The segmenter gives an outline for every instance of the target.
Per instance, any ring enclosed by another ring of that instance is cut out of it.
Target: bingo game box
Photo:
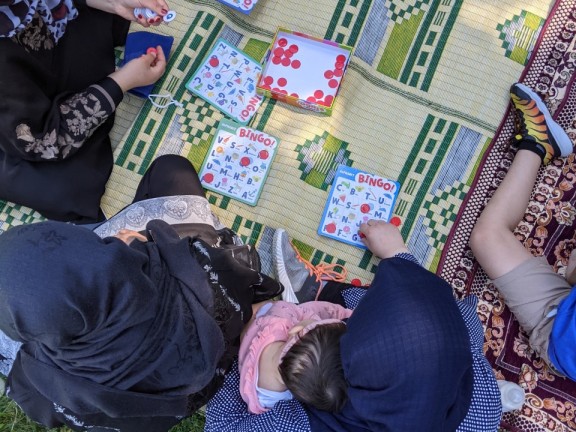
[[[365,223],[370,219],[377,219],[389,222],[400,188],[400,183],[367,172],[346,166],[340,165],[335,175],[325,207],[318,231],[319,234],[346,243],[366,249],[360,238],[358,231],[361,223]]]
[[[243,126],[223,118],[213,139],[199,174],[203,186],[207,189],[235,199],[255,207],[268,174],[279,144],[279,139],[275,137],[255,129]]]
[[[279,28],[268,52],[265,57],[263,72],[257,86],[257,93],[300,107],[329,115],[331,113],[352,53],[352,47],[298,33],[283,28]]]
[[[246,14],[250,14],[250,13],[258,2],[258,0],[217,0],[221,3],[225,4],[230,7],[239,11]]]
[[[225,40],[220,37],[187,84],[185,88],[208,102],[238,123],[247,124],[261,105],[263,98],[256,93],[256,84],[261,76],[262,68],[258,62]]]

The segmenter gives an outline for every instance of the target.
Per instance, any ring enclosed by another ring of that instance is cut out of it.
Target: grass
[[[14,402],[5,396],[0,396],[0,432],[45,432],[49,430],[53,432],[73,432],[69,429],[64,427],[56,429],[47,429],[30,420]],[[203,432],[205,420],[203,413],[198,413],[193,416],[184,420],[173,428],[172,427],[171,432]]]

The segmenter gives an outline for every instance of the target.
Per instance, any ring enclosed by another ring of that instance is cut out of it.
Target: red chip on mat
[[[294,53],[292,53],[292,52],[288,50],[284,52],[284,56],[288,58],[291,58],[292,57]]]
[[[401,219],[399,217],[395,216],[394,215],[390,221],[391,224],[397,226],[398,228],[401,224]]]
[[[312,96],[308,97],[306,100],[309,102],[311,102],[315,103],[316,102],[316,98],[315,98]]]
[[[298,93],[291,93],[290,96],[297,98],[299,98],[299,97]]]
[[[332,95],[327,95],[324,100],[324,105],[327,106],[331,106],[332,103],[334,99],[334,96]]]
[[[331,88],[335,88],[338,87],[338,80],[334,79],[332,79],[328,82],[328,86]]]
[[[273,52],[274,56],[281,57],[284,55],[284,49],[279,47],[280,48],[276,48]]]
[[[287,44],[287,39],[283,38],[280,38],[278,41],[278,45],[281,47],[285,47]]]
[[[351,280],[350,284],[356,287],[358,287],[362,286],[362,283],[360,279],[359,279],[356,278]],[[360,235],[363,236],[363,234]]]
[[[340,62],[337,62],[335,65],[335,69],[340,70],[342,70],[344,67],[344,63]]]
[[[263,80],[263,83],[266,85],[270,85],[274,82],[274,78],[270,76],[266,76]]]
[[[333,73],[335,77],[341,77],[343,74],[343,70],[339,69],[335,69]]]
[[[333,78],[334,74],[331,70],[327,70],[324,74],[324,76],[326,79],[330,79]]]
[[[277,56],[274,56],[272,59],[272,63],[276,65],[280,64],[282,60],[282,58]]]
[[[282,65],[288,67],[286,66],[290,66],[291,62],[292,61],[288,58],[286,57],[282,59],[281,62]]]
[[[345,63],[346,59],[347,58],[343,55],[341,54],[336,57],[336,63]]]
[[[289,46],[288,50],[293,53],[294,53],[294,54],[298,52],[299,50],[298,46],[295,44],[293,44]]]
[[[324,92],[321,90],[316,90],[314,93],[314,97],[318,99],[322,99],[324,96]]]
[[[292,68],[297,69],[299,69],[301,65],[301,62],[299,60],[295,60],[291,62],[291,64]]]
[[[286,85],[287,83],[287,79],[282,77],[277,80],[277,84],[281,87],[287,86]]]

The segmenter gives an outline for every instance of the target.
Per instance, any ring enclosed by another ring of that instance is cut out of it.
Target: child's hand
[[[161,46],[157,46],[155,50],[151,50],[147,53],[138,58],[131,60],[120,69],[109,75],[110,77],[114,79],[124,92],[133,88],[147,85],[155,83],[163,74],[166,68],[166,59]]]
[[[371,219],[366,223],[360,224],[360,230],[362,241],[369,249],[373,254],[383,259],[392,257],[398,253],[409,252],[408,248],[405,245],[401,235],[397,227],[389,223],[383,221]]]

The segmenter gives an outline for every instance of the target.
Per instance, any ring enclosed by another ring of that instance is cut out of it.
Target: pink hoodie
[[[349,317],[353,312],[333,303],[320,301],[308,302],[299,305],[282,301],[273,303],[269,309],[262,314],[258,312],[254,321],[248,328],[242,340],[239,353],[240,387],[240,392],[251,413],[258,414],[268,411],[259,402],[256,389],[256,380],[260,356],[264,348],[271,343],[279,341],[287,341],[289,337],[289,331],[298,323],[305,320],[321,320],[330,319],[341,320]]]

